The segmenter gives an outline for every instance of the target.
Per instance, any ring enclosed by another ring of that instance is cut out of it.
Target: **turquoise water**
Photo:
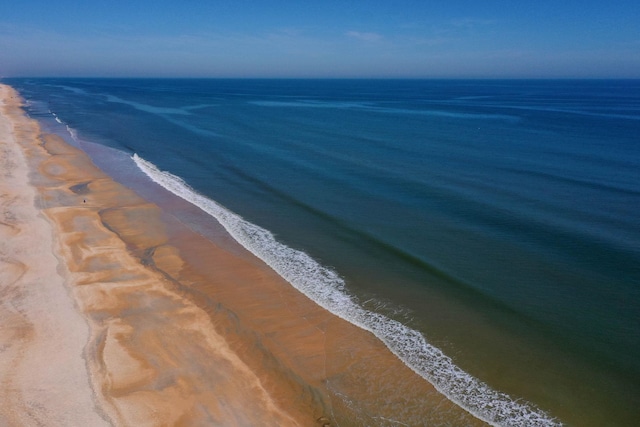
[[[578,425],[636,425],[640,420],[636,410],[640,401],[640,144],[640,81],[208,80],[7,79],[29,103],[25,109],[48,130],[63,133],[83,148],[96,143],[121,152],[109,166],[115,171],[137,169],[129,158],[135,153],[166,188],[174,174],[193,188],[175,191],[205,196],[204,206],[212,200],[276,237],[276,241],[306,257],[291,283],[336,313],[377,331],[380,339],[396,342],[398,356],[419,371],[473,411],[502,392],[528,407],[537,407],[563,423]],[[460,387],[446,374],[428,367],[443,362],[448,373],[461,369],[493,390],[484,392],[481,387]],[[434,348],[444,351],[423,365],[420,355]],[[417,330],[420,343],[406,344]],[[366,313],[382,316],[377,324]],[[280,271],[286,277],[290,263]]]

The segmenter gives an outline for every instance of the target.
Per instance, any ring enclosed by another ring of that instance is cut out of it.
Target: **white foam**
[[[49,112],[59,124],[64,124],[58,117],[56,114],[49,109],[48,112],[49,110]]]
[[[62,125],[64,125],[67,131],[73,140],[77,143],[79,143],[78,135],[76,130],[72,128],[61,120],[57,115],[57,114],[49,110],[49,112],[54,118],[56,122]]]
[[[57,116],[58,115],[50,110],[49,109],[49,113],[53,116],[57,123],[64,125],[67,131],[70,135],[74,141],[78,142],[78,140],[77,131],[66,124]]]
[[[349,322],[374,334],[398,357],[408,366],[451,400],[478,418],[495,426],[560,426],[559,422],[540,410],[524,402],[515,400],[483,383],[457,367],[450,358],[437,348],[427,342],[421,333],[383,315],[366,310],[357,304],[346,291],[343,279],[334,271],[322,266],[305,253],[291,248],[277,241],[269,231],[249,222],[210,199],[199,194],[178,177],[167,172],[160,171],[156,166],[134,154],[133,159],[139,168],[154,181],[169,191],[195,205],[218,220],[235,240],[266,263],[298,290],[322,307]]]
[[[67,130],[71,136],[74,141],[78,142],[79,140],[78,141],[77,131],[69,126],[67,125],[65,125]]]

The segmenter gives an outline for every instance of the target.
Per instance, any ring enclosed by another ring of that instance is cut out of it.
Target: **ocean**
[[[300,291],[335,314],[375,334],[411,368],[468,411],[496,425],[530,425],[631,426],[640,424],[640,147],[640,80],[262,80],[190,79],[32,79],[2,79],[17,89],[27,102],[25,109],[47,131],[57,133],[92,156],[96,164],[149,199],[168,189],[203,209],[203,216],[182,215],[181,220],[197,231],[208,221],[219,221],[236,240],[259,257]]]

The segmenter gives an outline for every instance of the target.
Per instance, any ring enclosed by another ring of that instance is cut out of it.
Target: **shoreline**
[[[84,152],[70,146],[56,136],[33,133],[20,139],[31,171],[31,184],[37,192],[37,206],[53,227],[55,251],[68,272],[63,281],[80,314],[91,327],[84,353],[96,401],[110,423],[117,425],[199,424],[258,425],[268,421],[280,425],[340,425],[442,422],[476,425],[485,425],[442,395],[405,365],[373,335],[329,313],[302,295],[261,261],[248,253],[236,254],[205,239],[96,168]],[[35,121],[22,117],[36,129]],[[16,103],[12,108],[23,114]]]
[[[40,196],[29,182],[30,169],[20,144],[36,139],[40,131],[37,123],[27,118],[21,110],[18,94],[8,86],[0,85],[0,336],[0,399],[3,403],[0,412],[0,425],[41,425],[48,423],[60,425],[109,425],[105,415],[98,406],[90,383],[84,351],[89,335],[89,328],[86,321],[78,312],[74,301],[68,293],[68,272],[54,250],[54,232],[51,224],[35,206]]]

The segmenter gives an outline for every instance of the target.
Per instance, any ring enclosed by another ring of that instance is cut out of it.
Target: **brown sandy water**
[[[51,296],[40,296],[28,310],[47,311],[54,298],[68,298],[65,316],[72,317],[55,332],[64,339],[71,324],[85,333],[75,333],[75,372],[80,368],[85,387],[74,392],[79,399],[47,395],[47,406],[76,404],[84,409],[83,417],[114,425],[156,426],[165,425],[482,425],[480,421],[452,403],[402,363],[377,338],[322,309],[293,288],[265,264],[226,238],[226,245],[205,238],[96,168],[83,152],[54,135],[41,135],[35,122],[25,119],[15,102],[3,114],[13,122],[12,131],[27,160],[34,197],[21,203],[34,205],[48,220],[25,247],[42,245],[54,262],[58,285]],[[24,272],[36,268],[42,256],[35,252],[31,258],[15,258],[0,265],[3,273],[3,306],[7,306],[5,293],[19,294],[25,286]],[[19,404],[17,382],[26,376],[9,363],[0,364],[3,380],[0,392],[11,407],[1,411],[6,420],[20,420],[28,410]],[[14,311],[1,311],[3,345],[14,346],[23,339],[5,332],[22,326]],[[48,358],[44,351],[31,362],[42,371],[66,372],[72,362]],[[4,221],[0,230],[7,235],[16,231],[11,221]],[[48,338],[36,336],[30,340],[37,343]],[[11,240],[3,251],[12,252]],[[38,242],[38,233],[48,235]]]

